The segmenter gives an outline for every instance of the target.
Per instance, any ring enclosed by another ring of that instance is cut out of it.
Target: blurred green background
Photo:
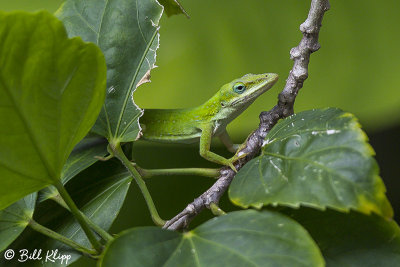
[[[191,19],[182,16],[164,17],[161,22],[161,42],[157,60],[158,68],[152,71],[152,83],[141,86],[134,95],[137,104],[144,108],[166,108],[189,107],[201,104],[214,94],[224,83],[248,73],[277,72],[281,79],[269,92],[262,96],[243,114],[228,126],[228,130],[236,142],[242,141],[252,129],[257,128],[259,112],[270,109],[276,102],[277,96],[283,87],[292,63],[289,57],[289,50],[298,44],[301,38],[299,26],[306,18],[310,1],[288,0],[284,1],[268,0],[218,0],[181,0]],[[321,49],[311,56],[309,76],[298,96],[295,107],[296,112],[313,108],[328,107],[338,107],[355,114],[359,119],[377,153],[377,159],[381,168],[381,174],[388,189],[388,195],[395,209],[396,217],[400,212],[399,152],[400,148],[400,85],[399,81],[400,63],[400,33],[400,2],[396,0],[332,1],[331,10],[325,15],[320,36]],[[156,178],[148,184],[164,219],[172,216],[207,188],[213,182],[204,178]],[[151,145],[141,142],[135,146],[136,158],[146,167],[168,167],[191,166],[196,162],[203,166],[208,164],[197,156],[197,147],[165,146]],[[119,218],[113,228],[114,233],[134,225],[151,224],[140,194],[132,188]],[[18,9],[31,11],[41,9],[56,11],[62,0],[0,0],[0,9],[9,11]],[[181,194],[169,193],[180,189]]]

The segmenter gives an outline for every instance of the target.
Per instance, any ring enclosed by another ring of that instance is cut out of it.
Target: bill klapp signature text
[[[6,260],[10,260],[14,258],[20,262],[36,261],[53,262],[53,263],[57,262],[61,264],[65,264],[67,265],[69,260],[71,259],[71,255],[67,254],[63,254],[58,251],[58,249],[51,250],[47,250],[45,254],[41,249],[35,249],[32,251],[27,250],[29,249],[20,249],[17,254],[16,252],[15,254],[13,250],[8,250],[6,251],[7,255],[4,255],[4,256]]]

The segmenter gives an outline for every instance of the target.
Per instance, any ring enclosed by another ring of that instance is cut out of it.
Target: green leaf
[[[292,210],[287,213],[304,226],[319,246],[322,252],[328,266],[361,266],[365,267],[370,266],[390,267],[395,266],[399,266],[400,260],[400,227],[392,220],[387,220],[375,215],[366,215],[355,212],[351,212],[346,214],[330,210],[323,212],[306,208],[302,208],[298,210]]]
[[[96,156],[104,157],[107,153],[107,142],[104,138],[93,136],[87,136],[80,142],[75,146],[69,157],[62,170],[61,176],[61,180],[63,184],[65,184],[79,173],[93,164],[98,160]],[[40,191],[40,195],[39,200],[41,202],[58,195],[57,189],[53,186],[50,186]]]
[[[183,7],[179,2],[178,0],[159,0],[159,2],[164,8],[166,15],[169,17],[173,15],[183,14],[187,16],[189,19],[189,16]]]
[[[278,213],[272,212],[259,212],[251,210],[230,213],[213,219],[193,230],[183,234],[176,232],[163,230],[155,227],[134,228],[123,232],[107,246],[100,260],[100,266],[147,266],[269,266],[323,266],[324,262],[320,252],[306,231],[295,222]]]
[[[94,123],[103,103],[105,92],[106,67],[102,53],[95,45],[83,42],[80,38],[69,39],[61,22],[47,12],[31,14],[23,12],[6,13],[0,12],[0,100],[0,175],[1,179],[0,194],[0,210],[33,191],[34,192],[60,179],[62,168],[74,146],[85,136]]]
[[[106,162],[98,162],[70,180],[66,187],[74,201],[78,205],[79,209],[83,212],[96,224],[104,230],[108,230],[118,214],[124,201],[131,182],[130,176],[117,160],[111,160]],[[39,204],[35,211],[35,220],[49,228],[85,246],[90,246],[90,244],[81,228],[70,212],[64,209],[54,202],[49,200]],[[30,229],[24,233],[10,247],[16,251],[23,248],[30,250],[39,249],[43,251],[58,249],[59,253],[71,255],[70,263],[81,257],[81,253],[76,252],[69,247]],[[29,263],[33,266],[59,266],[59,264],[49,262],[33,261]]]
[[[305,111],[294,115],[278,123],[267,135],[261,155],[244,166],[235,177],[229,191],[230,198],[234,203],[243,207],[253,206],[258,208],[269,204],[296,207],[302,205],[322,209],[329,207],[341,211],[352,209],[368,214],[374,212],[388,218],[392,217],[393,211],[385,195],[385,187],[378,174],[378,165],[372,156],[374,153],[354,116],[338,109],[330,108],[329,109]]]
[[[140,128],[138,120],[143,112],[133,101],[132,94],[139,85],[149,80],[149,72],[155,65],[156,51],[159,45],[158,23],[162,13],[162,7],[154,0],[139,0],[135,1],[127,0],[88,0],[84,1],[76,0],[67,0],[57,12],[57,16],[63,21],[70,36],[81,36],[85,41],[89,41],[98,45],[104,53],[107,65],[107,93],[106,100],[99,118],[95,125],[93,131],[114,142],[122,142],[133,141],[140,137]]]
[[[28,224],[33,215],[34,210],[36,201],[37,193],[33,193],[16,202],[10,206],[5,209],[0,211],[0,252],[2,251],[19,236]]]
[[[65,184],[83,170],[87,168],[99,160],[95,157],[97,156],[104,157],[107,153],[107,141],[102,138],[96,137],[85,137],[81,142],[76,145],[69,157],[67,161],[62,170],[61,177],[62,182]]]

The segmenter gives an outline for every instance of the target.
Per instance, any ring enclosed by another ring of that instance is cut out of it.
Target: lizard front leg
[[[213,129],[213,125],[210,123],[211,124],[206,124],[201,127],[202,132],[200,138],[200,155],[204,158],[210,161],[227,166],[228,166],[236,172],[238,172],[233,164],[233,163],[237,158],[234,157],[230,159],[227,159],[211,151],[210,150]]]

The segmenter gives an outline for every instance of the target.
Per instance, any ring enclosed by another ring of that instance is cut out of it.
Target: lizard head
[[[276,83],[278,79],[278,75],[274,73],[266,73],[264,74],[247,74],[240,78],[236,79],[229,83],[224,85],[221,89],[220,94],[221,104],[222,108],[227,107],[236,109],[241,108],[245,109],[259,96],[265,92],[269,89]]]

